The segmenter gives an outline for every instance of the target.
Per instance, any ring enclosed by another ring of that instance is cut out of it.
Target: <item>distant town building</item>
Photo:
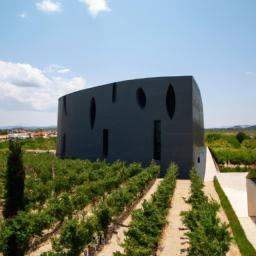
[[[57,133],[56,130],[42,130],[44,129],[36,130],[30,130],[19,128],[14,128],[16,129],[12,129],[8,130],[8,134],[6,135],[0,135],[0,141],[11,140],[22,139],[39,138],[37,137],[46,138],[57,137]]]
[[[8,138],[9,140],[22,139],[27,139],[31,138],[31,134],[27,133],[10,133],[12,134],[8,134]]]

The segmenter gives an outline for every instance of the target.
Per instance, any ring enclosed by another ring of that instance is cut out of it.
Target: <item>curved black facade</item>
[[[153,159],[161,164],[161,176],[165,175],[165,170],[172,161],[180,165],[180,178],[187,178],[193,163],[198,168],[204,168],[204,128],[202,100],[198,86],[192,76],[184,76],[180,77],[169,77],[138,79],[113,83],[83,90],[59,98],[58,119],[58,132],[57,155],[61,157],[87,159],[94,160],[103,158],[110,162],[120,159],[129,162],[140,162],[146,165]]]

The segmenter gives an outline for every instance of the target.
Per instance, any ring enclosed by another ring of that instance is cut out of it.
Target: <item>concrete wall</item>
[[[256,217],[256,183],[253,181],[249,179],[246,179],[247,196],[248,206],[248,215],[252,217]]]
[[[118,159],[130,162],[134,161],[148,164],[154,157],[154,121],[160,121],[161,136],[160,140],[161,156],[159,162],[161,166],[161,177],[165,174],[166,169],[172,160],[180,166],[180,178],[187,178],[190,169],[195,162],[203,168],[203,157],[199,155],[204,153],[203,146],[203,110],[200,92],[192,76],[188,76],[182,77],[170,77],[139,79],[114,83],[79,91],[65,96],[59,99],[58,122],[58,134],[57,155],[63,157],[89,159],[105,158],[111,162]],[[103,130],[108,130],[108,155],[104,154]]]

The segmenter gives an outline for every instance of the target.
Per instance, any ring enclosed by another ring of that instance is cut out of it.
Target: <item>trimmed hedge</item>
[[[220,167],[220,172],[251,172],[255,171],[255,169],[250,167],[243,167],[237,166],[233,167],[229,167],[221,166],[220,164],[219,169]]]
[[[224,164],[228,162],[232,164],[240,164],[249,165],[256,164],[256,150],[244,149],[236,149],[216,148],[211,148],[211,152],[212,152],[218,164]]]

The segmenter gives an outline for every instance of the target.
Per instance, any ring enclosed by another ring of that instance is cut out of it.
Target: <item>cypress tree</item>
[[[5,188],[4,209],[3,213],[5,218],[10,218],[15,216],[19,210],[24,210],[24,190],[25,172],[23,167],[22,154],[21,146],[19,142],[15,141],[9,141],[9,152],[7,164],[6,179]]]
[[[25,172],[23,167],[22,154],[21,146],[19,142],[15,141],[9,141],[9,153],[7,163],[6,177],[5,186],[5,195],[4,208],[3,213],[4,217],[10,221],[9,224],[12,228],[13,223],[12,222],[12,218],[16,216],[19,210],[24,210],[24,190]],[[20,256],[24,255],[24,250],[20,249],[18,245],[15,230],[11,228],[11,233],[6,237],[5,248],[3,252],[5,256]]]

